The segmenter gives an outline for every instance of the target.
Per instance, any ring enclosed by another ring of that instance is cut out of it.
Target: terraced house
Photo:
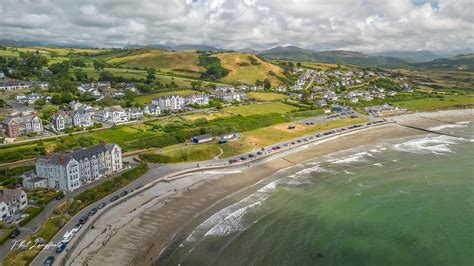
[[[19,189],[8,189],[2,188],[0,191],[0,221],[5,221],[15,214],[22,210],[28,205],[27,196],[23,190]]]
[[[14,138],[25,135],[35,133],[39,134],[43,132],[43,127],[41,119],[35,115],[28,115],[24,116],[9,117],[5,118],[2,123],[2,128],[1,132],[3,136]]]
[[[112,143],[102,143],[93,147],[76,149],[71,152],[56,153],[46,156],[40,156],[36,161],[36,172],[37,176],[48,179],[48,187],[62,190],[68,192],[73,191],[88,183],[95,181],[104,177],[109,176],[121,170],[123,166],[122,163],[122,153],[119,145]]]
[[[167,110],[173,111],[177,111],[182,110],[185,104],[185,98],[179,95],[166,95],[168,96],[163,96],[159,98],[156,98],[152,100],[151,104],[156,105],[158,105],[162,111]]]
[[[88,127],[93,125],[92,116],[94,111],[82,110],[77,110],[75,111],[60,111],[54,114],[52,118],[51,124],[55,130],[60,131],[70,127]]]

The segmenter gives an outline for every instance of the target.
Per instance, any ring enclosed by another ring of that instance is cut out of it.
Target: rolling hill
[[[426,62],[441,58],[443,58],[443,56],[434,53],[429,51],[388,51],[386,52],[382,52],[370,54],[370,55],[375,56],[395,57],[406,61],[415,63],[418,62]]]
[[[455,70],[470,71],[474,71],[474,54],[464,54],[448,58],[437,59],[429,62],[417,63],[412,64],[415,68],[426,70]]]
[[[315,51],[292,46],[280,46],[263,51],[259,54],[266,58],[273,59],[286,60],[309,61],[315,61],[324,63],[343,64],[349,64],[365,66],[406,66],[408,62],[394,57],[376,56],[371,56],[358,52],[340,50],[330,51]]]

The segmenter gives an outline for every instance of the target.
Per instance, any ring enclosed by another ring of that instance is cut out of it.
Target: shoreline
[[[329,154],[379,142],[411,136],[424,135],[428,133],[402,127],[396,124],[389,124],[381,126],[354,132],[331,139],[308,144],[306,148],[279,157],[248,168],[213,172],[212,170],[201,173],[190,174],[167,183],[157,183],[147,190],[115,207],[113,212],[106,212],[93,223],[95,228],[87,231],[74,249],[68,253],[69,258],[66,264],[86,263],[92,265],[105,264],[132,264],[149,265],[154,263],[177,239],[181,239],[198,224],[214,213],[216,209],[225,207],[227,203],[235,200],[284,169],[295,167],[306,161]],[[433,113],[421,113],[389,118],[391,120],[415,123],[423,127],[440,125],[444,122],[455,122],[465,120],[472,120],[472,110],[462,110],[458,111],[445,111]],[[439,119],[439,122],[423,118],[424,116]]]

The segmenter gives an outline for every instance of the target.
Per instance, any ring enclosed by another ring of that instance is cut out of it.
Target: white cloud
[[[11,39],[102,46],[116,46],[134,43],[143,44],[182,44],[186,43],[212,45],[224,48],[266,48],[277,45],[293,45],[322,50],[329,49],[343,49],[365,51],[396,50],[454,50],[474,47],[474,5],[472,0],[447,0],[431,1],[409,0],[292,0],[280,1],[258,0],[132,0],[127,1],[95,0],[41,0],[37,1],[17,0],[2,0],[0,7],[0,36]]]

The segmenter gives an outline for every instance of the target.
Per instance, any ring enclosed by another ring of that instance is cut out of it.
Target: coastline
[[[159,256],[168,246],[184,236],[196,225],[204,220],[231,201],[236,199],[266,180],[279,171],[293,167],[313,158],[336,152],[392,139],[429,134],[424,132],[402,127],[396,124],[386,125],[335,137],[334,139],[309,144],[306,149],[300,150],[243,170],[217,171],[208,171],[204,173],[190,174],[183,178],[177,179],[169,183],[159,183],[145,191],[138,196],[133,197],[114,208],[113,212],[106,212],[94,222],[94,228],[87,231],[82,239],[71,252],[67,265],[79,263],[93,265],[106,264],[132,264],[149,265],[154,263]],[[472,120],[472,110],[461,110],[432,113],[420,113],[391,118],[399,122],[413,123],[421,127],[438,126],[444,123]]]

